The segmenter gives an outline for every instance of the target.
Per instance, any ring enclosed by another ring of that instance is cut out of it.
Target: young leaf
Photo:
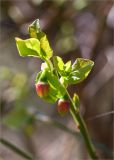
[[[60,57],[59,56],[55,56],[54,59],[54,64],[56,68],[58,71],[59,72],[61,73],[64,69],[64,63]]]
[[[59,96],[63,96],[65,93],[65,91],[62,85],[61,84],[59,80],[58,82],[58,78],[52,73],[47,71],[47,78],[49,82],[53,87],[54,88],[57,90]]]
[[[86,68],[87,71],[87,68],[89,72],[91,67],[92,68],[94,64],[95,63],[91,60],[82,58],[77,58],[73,65],[72,64],[72,69],[73,71],[78,70],[84,68]]]
[[[37,34],[40,32],[40,28],[39,19],[36,19],[30,26],[29,24],[29,28],[27,29],[29,29],[29,33],[31,38],[37,38]]]
[[[40,42],[41,53],[44,58],[46,59],[50,59],[52,57],[53,51],[51,47],[50,46],[49,42],[45,33],[43,32],[41,32],[39,21],[39,19],[35,20],[29,27],[29,31],[30,37],[38,39]]]
[[[64,63],[60,57],[59,56],[55,56],[57,57],[54,57],[54,65],[57,70],[61,76],[66,77],[68,76],[72,69],[71,65],[71,61],[68,61],[65,65]]]
[[[56,102],[58,98],[57,93],[57,91],[54,87],[53,89],[53,85],[52,87],[50,83],[50,87],[49,94],[46,98],[45,96],[44,98],[47,102],[54,103]]]
[[[59,56],[55,56],[53,60],[54,60],[54,65],[56,69],[59,73],[61,76],[65,76],[66,75],[66,71],[65,70],[66,66],[65,66],[63,61]]]
[[[60,82],[59,82],[57,77],[55,75],[54,76],[52,72],[48,72],[47,70],[46,74],[47,76],[47,80],[50,85],[50,89],[51,88],[49,92],[49,97],[45,97],[47,98],[45,99],[49,101],[50,99],[48,98],[52,98],[53,101],[51,102],[56,102],[58,98],[62,97],[65,93],[65,91],[63,87]]]
[[[52,57],[53,51],[51,47],[50,46],[49,42],[45,33],[41,32],[39,22],[38,18],[37,20],[34,21],[29,27],[29,33],[31,38],[26,40],[23,40],[19,38],[16,38],[15,37],[17,46],[20,56],[28,56],[39,57],[44,60],[48,60]]]
[[[81,58],[77,58],[77,59],[73,65],[72,66],[72,71],[69,76],[68,79],[68,83],[71,84],[75,84],[79,83],[85,79],[87,77],[91,70],[94,64],[94,62],[90,60]]]
[[[23,40],[19,38],[14,38],[16,39],[16,43],[20,56],[24,56],[22,57],[26,56],[41,57],[42,58],[40,47],[40,43],[39,40],[35,39],[36,38],[32,38],[24,40]]]
[[[66,72],[71,72],[72,66],[71,65],[71,61],[68,61],[64,66]]]
[[[50,46],[49,42],[45,33],[43,32],[39,32],[37,35],[37,36],[40,42],[41,52],[41,53],[45,58],[46,59],[50,59],[52,57],[53,51],[51,47]]]

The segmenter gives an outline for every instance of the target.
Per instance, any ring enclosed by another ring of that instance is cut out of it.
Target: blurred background
[[[37,96],[34,85],[37,72],[40,71],[40,66],[42,62],[40,59],[32,58],[23,58],[19,56],[15,42],[15,37],[19,37],[25,39],[29,37],[28,30],[28,25],[32,23],[36,18],[40,19],[41,28],[46,34],[54,51],[54,55],[57,55],[63,58],[64,62],[71,60],[73,63],[77,57],[89,58],[95,62],[95,66],[87,79],[83,82],[77,85],[73,85],[68,88],[71,95],[75,92],[80,96],[80,111],[86,122],[90,134],[95,143],[95,148],[100,155],[101,159],[113,159],[112,153],[113,149],[113,107],[114,103],[113,98],[114,54],[113,38],[114,20],[114,9],[113,0],[22,0],[1,0],[0,3],[0,80],[0,108],[1,112],[0,131],[0,136],[13,143],[20,148],[32,154],[37,160],[88,160],[89,158],[86,148],[81,138],[75,136],[60,129],[55,125],[50,124],[48,121],[49,116],[53,120],[60,122],[64,125],[78,132],[79,132],[74,123],[69,113],[64,117],[60,117],[57,111],[57,104],[53,105],[44,101]],[[24,160],[22,158],[12,151],[0,144],[0,158],[3,160]],[[36,113],[36,110],[39,115],[37,119],[31,118],[32,114]]]

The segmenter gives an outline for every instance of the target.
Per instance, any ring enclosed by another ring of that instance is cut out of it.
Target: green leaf
[[[71,72],[72,66],[71,65],[71,61],[68,61],[64,66],[66,72]]]
[[[50,46],[49,42],[45,33],[43,32],[39,32],[37,35],[38,38],[40,42],[41,52],[41,53],[45,58],[46,59],[50,59],[52,57],[53,53],[53,51],[51,47]]]
[[[48,60],[49,59],[52,57],[53,51],[51,47],[50,46],[49,42],[45,33],[41,31],[39,21],[39,19],[35,20],[29,27],[29,31],[30,37],[35,38],[37,38],[40,42],[41,54],[44,58]]]
[[[47,70],[47,77],[48,81],[53,87],[54,88],[57,90],[59,96],[63,96],[65,93],[66,92],[64,88],[61,84],[57,77],[51,72],[48,72]]]
[[[54,65],[60,74],[63,70],[64,68],[64,63],[60,57],[59,56],[55,56],[53,60],[54,60]]]
[[[77,70],[78,68],[78,70],[81,69],[86,68],[87,70],[88,67],[91,68],[93,67],[94,63],[92,60],[81,58],[77,58],[73,65],[72,66],[73,71]],[[89,70],[90,72],[90,69]]]
[[[87,77],[91,70],[94,64],[94,62],[88,59],[78,58],[77,59],[72,66],[72,71],[67,79],[69,84],[76,84],[81,82]]]
[[[9,127],[14,129],[18,129],[18,128],[22,127],[27,123],[30,116],[27,112],[25,108],[24,107],[20,107],[19,106],[15,107],[3,120],[3,123]]]
[[[71,61],[68,61],[65,65],[64,63],[60,57],[59,56],[55,56],[57,57],[54,57],[54,65],[57,70],[58,71],[60,75],[65,77],[66,76],[67,77],[71,71],[72,67],[71,66]]]
[[[39,19],[36,19],[30,26],[29,24],[29,28],[27,29],[29,29],[29,33],[31,38],[37,38],[37,34],[40,32],[40,28]]]
[[[65,65],[61,58],[57,56],[58,57],[54,57],[54,65],[57,70],[61,76],[61,81],[63,85],[64,83],[66,87],[69,84],[74,84],[78,83],[82,81],[87,77],[91,70],[94,64],[94,62],[90,60],[81,58],[77,58],[77,59],[73,65],[71,65],[71,61],[68,61]]]
[[[35,39],[36,38],[32,38],[24,40],[23,40],[19,38],[14,38],[16,39],[16,43],[20,56],[24,56],[22,57],[27,56],[39,57],[42,58],[40,46],[40,44],[39,40]]]
[[[54,89],[52,85],[50,85],[50,88],[48,96],[43,99],[47,101],[47,102],[54,103],[56,102],[58,98],[57,94],[57,90],[55,88]]]
[[[17,47],[19,51],[20,56],[28,56],[39,57],[44,60],[48,60],[52,57],[53,51],[51,47],[50,46],[49,42],[45,33],[41,32],[39,23],[39,19],[35,20],[29,27],[29,33],[31,38],[26,40],[23,40],[19,38],[16,38],[16,41]]]
[[[47,80],[50,85],[50,89],[51,87],[49,94],[50,97],[54,97],[53,98],[53,102],[56,102],[58,98],[62,97],[63,95],[64,97],[65,91],[65,90],[61,84],[56,76],[51,72],[46,71],[48,72],[46,72],[47,78]],[[47,97],[47,101],[49,98],[49,97]]]

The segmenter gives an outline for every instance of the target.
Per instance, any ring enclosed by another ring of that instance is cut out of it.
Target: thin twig
[[[88,117],[87,121],[95,120],[96,119],[101,118],[105,116],[110,116],[108,115],[114,114],[114,111],[110,111],[110,112],[103,113],[89,118]]]
[[[28,160],[34,160],[31,155],[28,154],[30,153],[27,153],[22,150],[10,142],[5,139],[1,138],[0,139],[0,143],[1,143],[5,146],[13,151],[22,157]]]

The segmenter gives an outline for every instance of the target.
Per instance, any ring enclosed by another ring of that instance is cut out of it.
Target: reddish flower
[[[39,83],[35,84],[36,88],[36,91],[39,97],[44,98],[42,97],[47,97],[49,92],[49,88],[50,88],[48,83],[42,82],[37,82]]]
[[[60,99],[59,98],[58,105],[58,111],[62,116],[66,114],[68,112],[70,108],[70,104],[68,100]]]

